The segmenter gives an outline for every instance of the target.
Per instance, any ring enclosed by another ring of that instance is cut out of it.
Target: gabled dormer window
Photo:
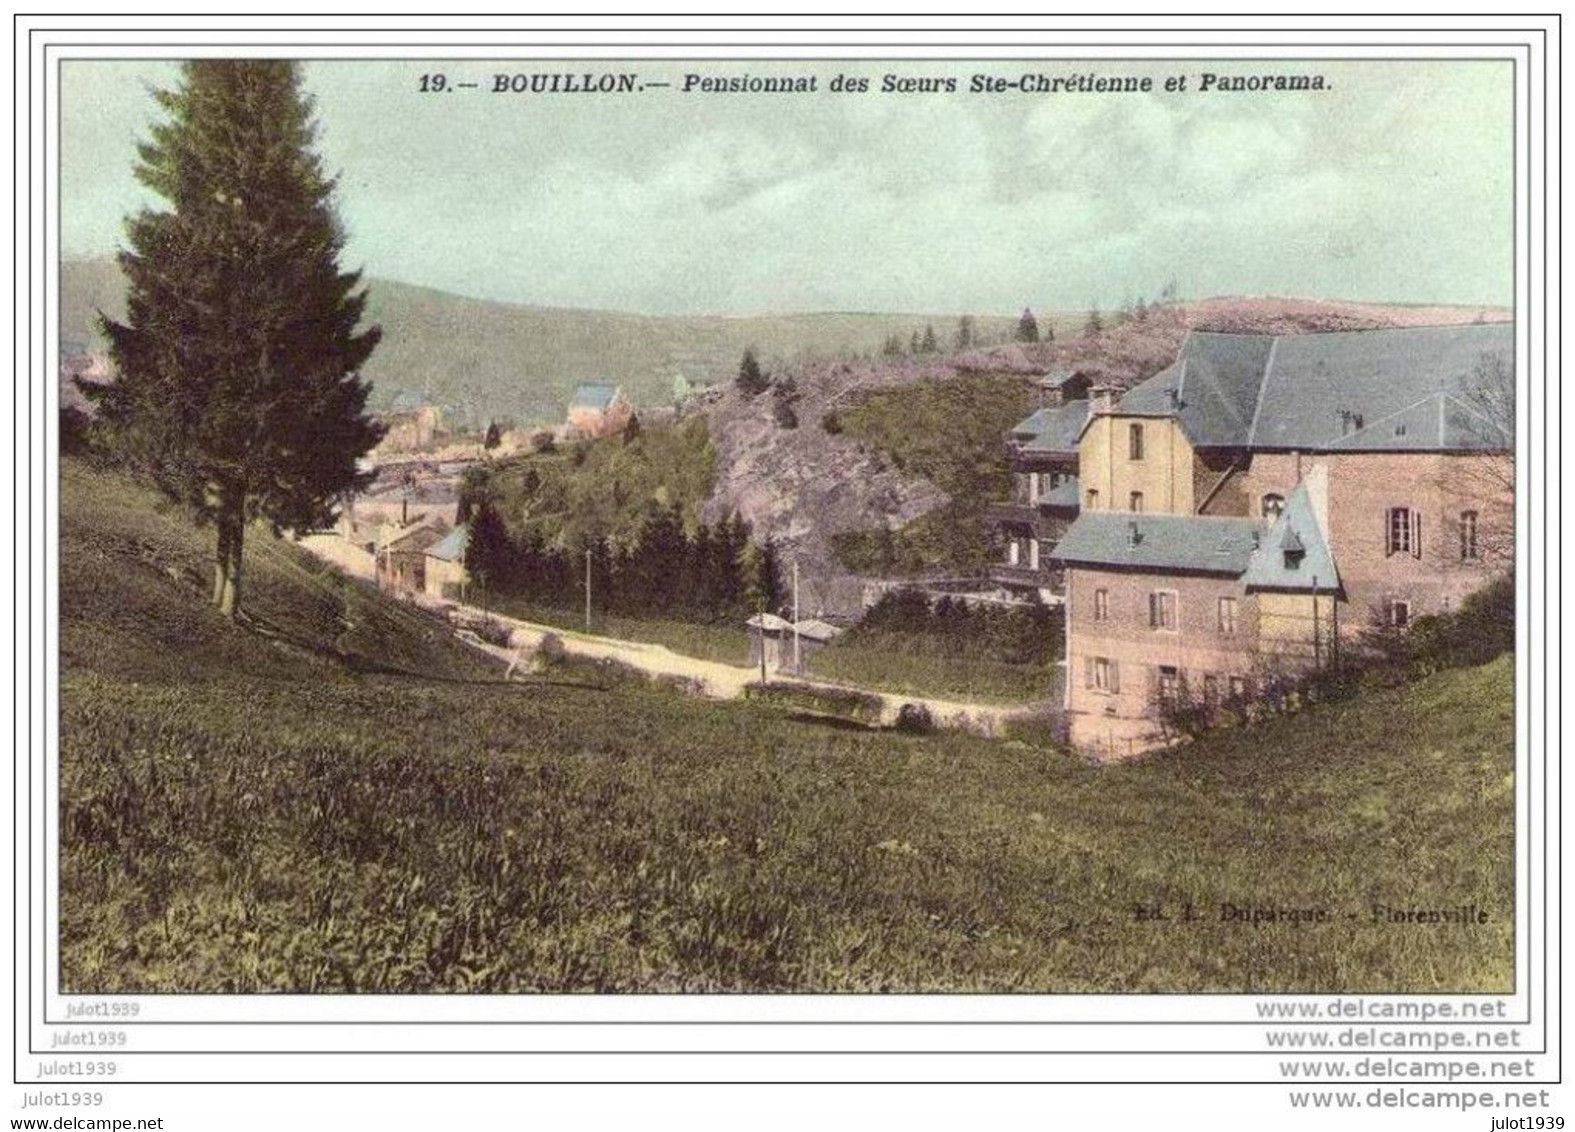
[[[1285,506],[1285,497],[1277,493],[1270,493],[1263,496],[1261,502],[1261,513],[1263,518],[1271,520],[1277,518],[1283,513]]]

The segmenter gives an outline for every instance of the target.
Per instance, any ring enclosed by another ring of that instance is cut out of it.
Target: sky
[[[1183,296],[1266,294],[1397,302],[1508,305],[1512,298],[1512,73],[1507,61],[1130,62],[1126,61],[715,62],[514,60],[503,62],[312,61],[303,65],[303,84],[316,101],[324,166],[340,177],[337,206],[348,236],[344,262],[369,274],[487,299],[658,314],[749,314],[822,310],[991,313],[1118,304],[1176,282]],[[125,214],[158,204],[132,178],[136,143],[160,115],[149,91],[177,80],[171,62],[71,60],[61,66],[61,237],[65,256],[111,255],[121,241]],[[971,76],[1086,75],[1152,78],[1151,93],[971,93]],[[491,94],[494,74],[635,72],[644,89],[630,94]],[[684,93],[684,76],[817,76],[816,94]],[[1198,90],[1201,74],[1322,74],[1326,91],[1231,93]],[[957,79],[956,93],[882,93],[884,75]],[[869,78],[864,94],[829,90],[838,74]],[[451,90],[421,94],[420,76],[442,71]],[[1164,79],[1183,75],[1188,89],[1166,92]]]

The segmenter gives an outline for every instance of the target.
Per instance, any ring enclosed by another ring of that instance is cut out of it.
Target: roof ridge
[[[1248,448],[1255,447],[1257,439],[1257,430],[1266,394],[1270,381],[1281,335],[1275,335],[1272,339],[1268,355],[1264,362],[1252,419],[1248,427],[1247,444]]]

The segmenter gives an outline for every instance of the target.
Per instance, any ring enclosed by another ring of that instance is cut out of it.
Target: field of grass
[[[915,649],[913,638],[893,636],[837,640],[814,656],[809,665],[813,675],[896,693],[1004,704],[1042,702],[1060,695],[1055,669],[1043,666],[1018,665],[971,656],[952,656]]]
[[[859,574],[904,575],[929,570],[981,572],[994,561],[991,536],[984,518],[985,506],[1011,497],[1011,462],[1004,441],[1009,428],[1033,411],[1034,393],[1031,384],[1020,377],[973,375],[942,380],[932,380],[866,394],[836,415],[842,433],[875,448],[899,470],[927,478],[949,494],[949,502],[899,529],[849,532],[834,536],[834,545],[843,564]]]
[[[1512,981],[1512,694],[1508,660],[1454,672],[1130,765],[1096,768],[1050,748],[953,734],[907,736],[798,721],[763,703],[710,704],[637,682],[604,686],[567,676],[509,685],[447,641],[437,624],[329,575],[286,546],[253,538],[249,566],[257,616],[269,631],[227,625],[200,605],[207,541],[118,480],[68,464],[63,478],[60,967],[64,992],[592,990],[923,991],[1508,991]],[[1373,903],[1416,909],[1478,903],[1492,918],[1485,926],[1375,924]],[[1220,920],[1221,904],[1329,911],[1328,922],[1248,925]],[[1168,909],[1170,920],[1140,920],[1138,906]],[[1189,901],[1201,918],[1176,920]]]

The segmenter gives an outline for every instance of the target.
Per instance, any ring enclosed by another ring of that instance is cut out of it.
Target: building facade
[[[992,572],[992,579],[1017,599],[1059,603],[1064,584],[1060,568],[1051,561],[1050,551],[1077,516],[1079,508],[1079,439],[1088,420],[1088,378],[1065,369],[1051,373],[1038,381],[1040,406],[1033,415],[1018,423],[1007,436],[1014,483],[1012,498],[992,506],[989,513],[1001,554]]]
[[[1292,336],[1191,334],[1175,364],[1121,396],[1095,388],[1078,442],[1079,513],[1048,558],[1063,570],[1067,617],[1067,708],[1073,741],[1115,757],[1153,745],[1165,698],[1250,699],[1269,682],[1326,664],[1376,625],[1404,629],[1418,616],[1448,611],[1504,567],[1512,524],[1512,425],[1483,408],[1496,399],[1483,384],[1509,380],[1514,330],[1508,323]]]
[[[618,434],[627,428],[633,416],[633,406],[619,386],[605,383],[582,383],[576,387],[567,412],[567,427],[571,436],[584,439],[592,439]]]

